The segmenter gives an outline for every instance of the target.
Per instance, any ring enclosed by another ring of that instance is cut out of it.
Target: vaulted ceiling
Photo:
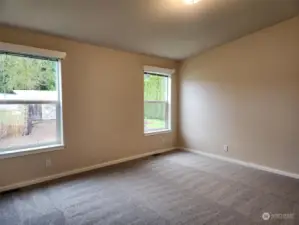
[[[91,43],[124,50],[176,59],[183,59],[211,48],[287,19],[299,15],[299,0],[201,0],[197,3],[192,5],[184,3],[184,0],[15,0],[0,0],[0,23],[7,25],[21,27],[61,36]]]

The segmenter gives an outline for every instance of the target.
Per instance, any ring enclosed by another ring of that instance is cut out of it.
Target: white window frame
[[[149,130],[145,130],[145,124],[144,127],[144,133],[146,136],[149,135],[154,135],[163,133],[167,133],[172,131],[172,127],[171,100],[171,96],[172,84],[171,80],[172,74],[176,71],[172,69],[149,66],[144,66],[143,70],[144,74],[147,73],[150,75],[160,75],[168,78],[167,86],[166,101],[152,101],[144,100],[144,103],[162,103],[166,105],[166,107],[165,114],[166,112],[165,118],[167,126],[167,128],[163,129]],[[143,114],[143,118],[144,120],[144,116]]]
[[[59,150],[64,148],[64,136],[63,127],[62,94],[61,66],[61,61],[66,57],[66,53],[62,52],[49,50],[26,46],[0,42],[0,53],[8,53],[35,58],[40,58],[51,59],[57,61],[56,76],[56,84],[58,96],[57,95],[57,100],[38,100],[34,99],[30,100],[16,99],[6,100],[4,99],[0,100],[0,104],[56,104],[56,125],[57,143],[45,143],[41,144],[31,145],[9,148],[6,150],[0,152],[0,159],[21,156],[43,152],[46,152],[55,150]]]

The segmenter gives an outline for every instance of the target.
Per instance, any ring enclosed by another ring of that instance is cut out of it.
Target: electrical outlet
[[[162,136],[159,137],[162,144],[166,143],[165,142],[165,138]]]
[[[52,163],[51,159],[46,159],[46,168],[53,166],[52,165]]]
[[[228,152],[229,148],[228,150],[228,145],[224,145],[223,150],[226,152]]]

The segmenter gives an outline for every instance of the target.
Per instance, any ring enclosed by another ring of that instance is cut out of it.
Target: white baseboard
[[[289,177],[297,179],[299,179],[299,174],[289,172],[280,170],[265,166],[257,164],[250,162],[246,162],[241,160],[230,158],[223,156],[205,152],[198,150],[186,148],[182,148],[182,147],[178,149],[180,149],[191,152],[197,154],[203,155],[209,157],[214,158],[232,163],[233,163],[256,169],[272,173]]]
[[[161,149],[141,154],[128,157],[120,159],[110,161],[95,165],[83,168],[73,170],[57,174],[28,181],[18,183],[10,185],[0,187],[0,193],[3,192],[28,186],[41,183],[48,181],[53,180],[72,175],[79,174],[85,172],[90,171],[109,166],[133,160],[144,158],[153,155],[163,153],[174,150],[178,149],[174,147],[173,148]]]

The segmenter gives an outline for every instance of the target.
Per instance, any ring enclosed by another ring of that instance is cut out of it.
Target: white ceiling
[[[91,43],[136,52],[176,59],[183,59],[212,47],[219,45],[281,21],[299,15],[299,0],[200,0],[197,4],[191,5],[184,4],[184,0],[0,0],[0,23],[27,28]]]

